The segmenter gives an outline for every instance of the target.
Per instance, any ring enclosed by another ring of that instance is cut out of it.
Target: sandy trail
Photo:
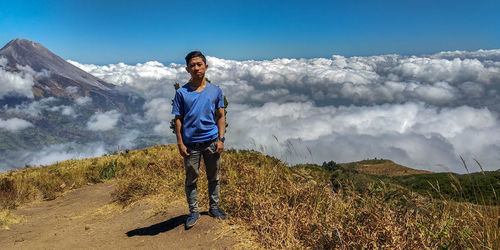
[[[232,248],[236,244],[229,225],[208,216],[206,212],[202,214],[196,225],[188,231],[183,228],[187,207],[181,202],[174,203],[164,214],[152,214],[150,205],[139,202],[125,209],[112,202],[111,194],[115,188],[113,182],[108,182],[85,187],[69,192],[54,200],[38,202],[26,205],[15,210],[14,214],[24,216],[25,223],[10,226],[9,230],[0,230],[0,249],[124,249],[221,249]]]

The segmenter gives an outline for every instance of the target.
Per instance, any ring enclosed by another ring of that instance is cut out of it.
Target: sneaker
[[[211,209],[209,210],[209,214],[211,217],[218,218],[222,220],[225,220],[226,218],[226,216],[223,210],[219,208],[214,208],[216,209]]]
[[[196,224],[197,219],[199,218],[200,214],[199,212],[192,212],[194,213],[190,213],[187,218],[185,224],[185,228],[188,229],[192,227]]]

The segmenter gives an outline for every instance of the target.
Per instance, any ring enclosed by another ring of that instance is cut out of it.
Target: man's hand
[[[178,145],[179,153],[180,153],[182,157],[186,157],[190,155],[187,151],[187,147],[183,144],[176,144]]]
[[[215,152],[215,153],[219,154],[223,152],[224,148],[224,142],[223,142],[219,140],[217,140],[216,145],[217,143],[217,148]]]

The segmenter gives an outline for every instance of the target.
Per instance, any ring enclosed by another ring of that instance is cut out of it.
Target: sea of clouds
[[[229,102],[227,119],[229,124],[226,147],[242,149],[255,149],[278,157],[290,163],[314,162],[321,163],[325,161],[348,162],[377,157],[391,160],[414,168],[438,171],[466,172],[459,158],[464,158],[472,171],[479,171],[473,159],[478,160],[486,171],[500,169],[500,96],[500,50],[480,50],[472,52],[463,51],[443,52],[431,55],[415,56],[390,55],[348,58],[335,55],[330,58],[292,59],[279,59],[259,61],[238,61],[207,57],[209,67],[207,77],[222,89]],[[99,66],[67,60],[72,64],[104,80],[117,85],[124,91],[133,91],[146,99],[144,116],[135,117],[136,123],[148,122],[154,125],[149,128],[166,142],[174,143],[175,139],[169,127],[171,118],[171,103],[174,93],[173,82],[185,83],[189,77],[184,65],[172,63],[167,65],[154,61],[132,65],[122,63]],[[114,127],[121,115],[116,109],[95,114],[87,123],[88,130],[108,130]],[[0,129],[7,129],[17,123],[30,127],[17,120],[0,120]],[[134,137],[129,135],[124,141],[130,147],[134,147]],[[30,79],[21,72],[16,77],[26,80]],[[90,155],[102,152],[98,151],[89,151]],[[19,90],[28,96],[28,90]],[[132,130],[136,136],[141,131]],[[0,69],[0,81],[3,74]]]

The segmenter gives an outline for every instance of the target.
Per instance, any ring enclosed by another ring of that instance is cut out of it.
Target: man
[[[177,139],[177,143],[180,154],[184,157],[184,162],[186,174],[185,190],[190,213],[187,218],[185,224],[186,229],[193,227],[199,217],[197,183],[201,157],[203,157],[206,168],[208,184],[209,202],[210,206],[209,211],[210,216],[224,220],[226,216],[223,211],[219,208],[219,201],[220,185],[218,173],[220,166],[220,155],[224,149],[225,131],[224,98],[220,88],[206,81],[205,73],[208,68],[205,57],[200,51],[192,51],[185,58],[187,66],[186,69],[191,76],[191,80],[186,84],[177,90],[174,100],[172,112],[175,116],[175,130]]]

